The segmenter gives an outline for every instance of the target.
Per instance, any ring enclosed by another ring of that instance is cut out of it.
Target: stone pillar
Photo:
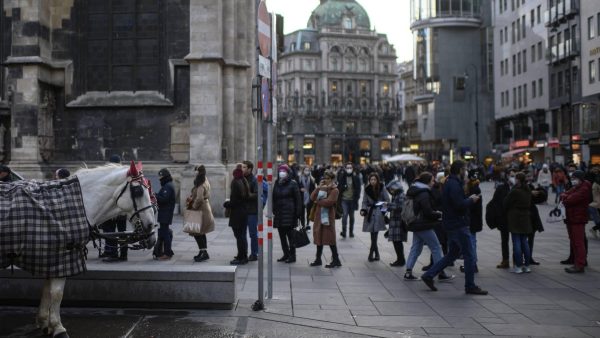
[[[245,23],[254,22],[255,13],[253,0],[227,0],[223,1],[205,0],[190,1],[190,54],[185,58],[190,65],[190,165],[182,175],[182,185],[191,186],[195,174],[193,170],[195,164],[204,164],[207,170],[207,178],[211,185],[211,204],[215,215],[223,215],[222,204],[229,194],[230,171],[222,160],[227,161],[230,166],[235,162],[244,159],[243,142],[237,142],[237,132],[246,127],[246,120],[237,118],[240,111],[251,112],[248,99],[250,92],[236,91],[236,83],[242,81],[247,82],[251,74],[254,54],[240,53],[236,52],[238,48],[247,48],[249,39],[253,43],[254,27],[250,28],[246,27],[246,34],[240,34],[236,27],[240,23],[238,19],[240,14],[246,17]],[[243,69],[238,78],[235,69]],[[245,56],[239,60],[236,55]],[[243,158],[235,158],[240,154]],[[222,152],[226,149],[226,155]]]

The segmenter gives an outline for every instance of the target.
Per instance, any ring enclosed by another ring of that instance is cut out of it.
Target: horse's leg
[[[45,279],[44,282],[41,297],[38,315],[36,321],[37,327],[44,331],[45,334],[49,334],[51,332],[47,332],[49,324],[50,292],[50,287],[51,279]]]
[[[66,279],[67,278],[55,278],[51,279],[50,288],[51,301],[50,306],[50,328],[53,337],[57,337],[64,338],[68,337],[66,330],[62,325],[60,315],[60,306],[62,301]]]

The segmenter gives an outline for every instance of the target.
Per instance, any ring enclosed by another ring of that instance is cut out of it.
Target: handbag
[[[300,248],[310,244],[310,242],[306,228],[307,227],[302,227],[299,229],[296,228],[292,229],[292,236],[293,244],[295,248]]]
[[[316,210],[316,206],[317,208],[316,201],[312,206],[310,210],[308,218],[310,222],[311,221],[314,222],[315,218]]]
[[[566,216],[566,211],[564,206],[561,201],[555,208],[554,208],[550,211],[548,216],[546,220],[549,223],[555,223],[562,222],[565,220]]]
[[[202,210],[194,210],[186,209],[184,212],[184,223],[182,231],[191,235],[200,234],[202,233]]]

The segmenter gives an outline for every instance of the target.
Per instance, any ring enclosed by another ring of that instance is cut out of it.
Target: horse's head
[[[143,177],[141,162],[137,167],[133,161],[131,161],[130,169],[127,173],[127,182],[121,184],[122,188],[117,190],[114,197],[117,205],[127,216],[129,221],[134,227],[134,232],[139,236],[141,245],[146,248],[152,248],[156,240],[153,232],[156,222],[156,206],[153,200],[151,188],[148,180]]]

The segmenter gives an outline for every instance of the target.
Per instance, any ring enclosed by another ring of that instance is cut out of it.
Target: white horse
[[[87,220],[92,227],[119,215],[127,214],[129,220],[134,226],[134,233],[140,236],[135,238],[142,243],[142,247],[153,248],[155,241],[153,231],[156,223],[155,212],[150,193],[150,188],[141,171],[141,163],[137,167],[132,161],[130,166],[109,165],[91,169],[80,169],[70,179],[74,177],[78,179],[81,190],[81,196]],[[38,316],[36,321],[38,326],[47,334],[62,338],[69,337],[61,322],[60,315],[60,307],[62,300],[66,277],[61,278],[47,278],[44,283]]]

